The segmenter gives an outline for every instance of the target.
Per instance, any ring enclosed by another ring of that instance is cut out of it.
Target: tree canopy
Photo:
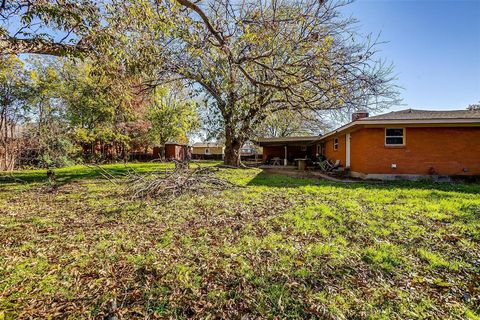
[[[376,58],[378,39],[356,33],[356,20],[342,17],[340,8],[349,3],[338,0],[319,1],[315,0],[277,0],[257,1],[209,0],[194,2],[187,0],[68,1],[6,2],[1,12],[0,51],[14,54],[28,52],[63,56],[88,54],[100,66],[99,73],[106,75],[110,82],[118,85],[116,91],[123,94],[130,84],[141,87],[139,100],[147,90],[173,83],[188,90],[190,97],[206,101],[207,108],[222,130],[226,146],[225,163],[239,166],[239,151],[243,143],[251,137],[265,121],[274,119],[280,111],[285,115],[304,114],[314,117],[328,111],[385,108],[398,101],[391,68]],[[82,115],[103,110],[103,83],[100,77],[92,89],[85,91],[84,82],[72,96],[71,103],[78,105]],[[5,21],[20,21],[18,31],[7,28]],[[89,92],[98,92],[98,101],[89,101]],[[127,79],[123,83],[115,79]]]
[[[76,55],[94,51],[94,41],[99,40],[102,28],[102,2],[93,0],[64,0],[60,1],[52,0],[41,1],[21,0],[12,1],[4,0],[0,7],[0,53],[10,54],[31,53],[44,54],[57,56]]]
[[[47,58],[43,57],[29,58],[26,64],[13,55],[1,56],[0,75],[0,160],[2,169],[12,169],[18,164],[20,153],[28,153],[28,158],[22,160],[22,164],[31,164],[43,167],[53,167],[67,165],[78,159],[98,161],[126,159],[130,152],[146,153],[150,149],[171,140],[186,142],[188,138],[198,127],[197,104],[172,86],[166,85],[150,90],[143,88],[136,77],[131,77],[112,64],[105,70],[89,60]],[[29,142],[20,147],[18,144]]]
[[[273,113],[283,110],[306,110],[317,111],[347,108],[367,108],[372,104],[386,108],[396,101],[396,90],[392,83],[391,69],[375,59],[377,40],[366,37],[362,42],[354,27],[355,21],[340,17],[339,9],[344,3],[336,1],[237,1],[209,0],[197,4],[184,0],[173,2],[163,2],[160,9],[156,1],[130,1],[131,6],[125,5],[129,13],[129,28],[138,41],[130,41],[130,52],[145,51],[149,53],[149,59],[160,62],[153,65],[154,83],[181,80],[196,93],[208,98],[222,119],[226,146],[225,163],[239,165],[239,149],[258,125]],[[134,6],[142,6],[143,10],[131,11]]]

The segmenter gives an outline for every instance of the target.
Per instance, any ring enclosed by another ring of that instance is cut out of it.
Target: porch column
[[[287,145],[285,145],[284,149],[285,147],[285,155],[284,162],[284,166],[287,166]]]
[[[346,154],[345,167],[348,168],[350,167],[351,149],[351,137],[350,133],[347,133],[346,136]]]

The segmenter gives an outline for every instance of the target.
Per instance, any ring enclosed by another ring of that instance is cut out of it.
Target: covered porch
[[[258,139],[255,143],[263,148],[262,168],[279,168],[292,169],[303,166],[307,166],[313,162],[319,160],[319,158],[323,153],[323,145],[320,141],[321,136],[305,136],[301,137],[262,138]]]

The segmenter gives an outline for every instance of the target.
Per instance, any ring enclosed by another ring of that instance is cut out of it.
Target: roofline
[[[352,122],[337,129],[327,133],[319,138],[321,139],[328,138],[328,137],[344,131],[358,125],[391,125],[402,124],[473,124],[477,123],[480,124],[480,119],[469,118],[447,119],[399,119],[385,120],[387,119],[377,120],[365,118]]]
[[[255,145],[262,146],[282,146],[288,144],[297,144],[295,143],[302,144],[312,144],[321,140],[322,136],[304,136],[302,137],[280,137],[266,138],[262,138],[251,140]]]
[[[321,136],[319,135],[314,135],[310,136],[295,136],[275,137],[262,137],[257,139],[253,139],[250,141],[257,142],[277,142],[287,141],[291,142],[302,141],[312,141],[321,138]]]
[[[207,144],[195,145],[195,144],[191,146],[193,147],[200,147],[198,148],[206,147],[221,148],[225,148],[225,146],[223,145],[211,144]]]
[[[313,139],[321,137],[320,135],[313,135],[309,136],[294,136],[276,137],[262,137],[257,139],[250,140],[253,141],[253,140],[257,141],[262,140],[266,141],[283,140],[287,139],[288,140],[313,140]]]
[[[172,142],[166,142],[165,145],[171,145],[186,146],[190,146],[186,143],[182,143]]]

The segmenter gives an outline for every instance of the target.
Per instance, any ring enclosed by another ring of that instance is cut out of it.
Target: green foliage
[[[24,63],[18,57],[11,55],[2,55],[0,58],[0,105],[3,106],[12,103],[17,99],[23,98],[26,93],[26,86],[28,79],[28,74],[25,69]]]
[[[30,158],[23,159],[22,166],[59,167],[73,164],[82,160],[108,160],[127,159],[129,150],[146,152],[150,147],[160,145],[170,140],[181,142],[188,142],[188,138],[199,126],[197,111],[197,105],[182,92],[171,87],[164,87],[153,90],[140,90],[138,84],[143,79],[129,74],[114,62],[103,62],[86,59],[82,61],[76,59],[32,58],[28,60],[28,70],[25,70],[22,62],[12,56],[5,56],[3,66],[0,70],[0,78],[5,94],[0,96],[6,107],[8,102],[8,118],[25,123],[25,137],[29,144],[21,148]]]
[[[163,145],[165,142],[174,140],[178,142],[188,142],[188,135],[199,128],[199,121],[197,113],[197,107],[195,103],[184,98],[182,99],[174,95],[174,92],[163,89],[157,88],[154,92],[152,100],[148,107],[147,118],[151,124],[148,134],[150,141]]]
[[[17,124],[23,123],[26,119],[28,111],[28,107],[25,103],[30,94],[30,77],[22,60],[15,56],[11,55],[0,55],[0,121],[1,137],[2,141],[7,138],[4,136],[5,126],[6,122]]]
[[[27,148],[32,149],[37,156],[36,160],[30,159],[29,161],[41,167],[60,167],[74,164],[75,160],[80,154],[79,146],[75,145],[70,136],[70,131],[68,119],[69,111],[63,101],[65,94],[65,84],[59,69],[62,65],[62,61],[55,59],[44,59],[32,58],[29,62],[30,75],[31,79],[30,92],[28,103],[30,107],[30,122],[27,131],[30,144]]]
[[[62,75],[63,85],[62,99],[67,111],[66,117],[69,125],[73,130],[73,140],[90,152],[90,156],[96,156],[92,150],[99,144],[103,147],[99,157],[106,157],[105,150],[105,144],[114,152],[118,150],[125,154],[130,139],[123,124],[135,118],[134,110],[132,109],[133,99],[133,84],[123,73],[114,71],[117,66],[110,64],[96,66],[90,61],[67,61],[62,67]],[[108,75],[108,68],[112,69]]]
[[[30,94],[30,79],[29,75],[25,69],[24,64],[19,58],[11,55],[0,55],[0,170],[13,170],[17,164],[23,145],[23,141],[18,139],[21,132],[21,126],[28,120],[29,106],[25,103]]]
[[[61,2],[52,0],[40,1],[21,1],[1,1],[0,30],[0,52],[9,54],[34,53],[62,56],[69,55],[79,55],[86,52],[96,44],[101,44],[101,38],[105,38],[105,34],[101,33],[101,21],[102,1],[86,0],[65,0]],[[62,34],[62,40],[55,39],[54,34]]]
[[[116,79],[105,74],[100,67],[95,68],[91,61],[82,62],[78,61],[66,61],[61,70],[64,83],[64,92],[62,92],[62,97],[67,107],[69,121],[72,126],[87,130],[91,132],[97,128],[101,128],[108,124],[112,126],[117,112],[124,113],[127,109],[127,105],[131,99],[128,87],[123,90],[113,90],[117,81],[127,81],[121,78],[121,74],[114,74],[121,79]],[[115,68],[114,64],[109,67]],[[124,86],[128,86],[127,82]]]

